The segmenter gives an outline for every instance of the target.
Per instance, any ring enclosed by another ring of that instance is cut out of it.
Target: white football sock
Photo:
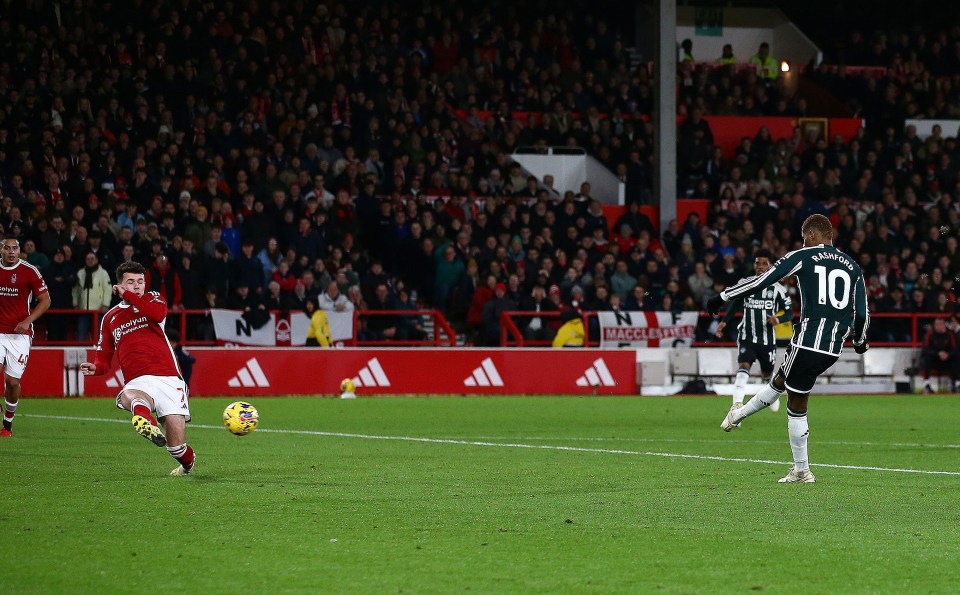
[[[797,471],[809,470],[809,464],[807,450],[808,437],[809,433],[807,414],[794,412],[787,407],[788,431],[791,448],[793,452],[794,462],[794,469]]]
[[[767,384],[752,398],[742,407],[738,409],[733,413],[732,418],[733,423],[738,423],[747,417],[769,406],[774,400],[779,398],[783,391],[777,391],[771,384]]]
[[[749,378],[749,371],[741,368],[737,371],[732,397],[732,401],[733,405],[742,404],[746,389],[746,385]]]
[[[12,422],[19,402],[15,403],[9,402],[11,401],[4,400],[5,408],[3,416],[4,421]]]

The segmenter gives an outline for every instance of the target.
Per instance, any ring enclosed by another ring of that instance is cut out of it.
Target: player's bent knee
[[[782,391],[786,389],[785,380],[782,374],[778,373],[772,380],[771,384],[776,390]]]
[[[132,403],[136,401],[141,401],[147,405],[152,411],[154,408],[154,400],[148,395],[140,391],[127,389],[121,392],[120,395],[120,401],[125,408],[130,409]]]
[[[788,408],[792,411],[799,414],[806,414],[808,406],[809,393],[798,393],[788,389]]]

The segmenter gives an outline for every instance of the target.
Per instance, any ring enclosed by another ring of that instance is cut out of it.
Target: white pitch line
[[[775,465],[789,465],[789,462],[772,460],[665,452],[594,448],[553,445],[493,442],[456,439],[448,439],[406,436],[397,436],[302,430],[274,429],[263,428],[256,430],[260,433],[270,433],[304,435],[377,440],[488,447],[512,448],[605,454],[615,454],[667,458],[702,460]],[[868,471],[955,476],[960,476],[960,471],[946,471],[852,465],[817,463],[814,467]],[[62,420],[119,423],[130,423],[125,420],[105,418],[61,416],[28,414],[24,417]],[[191,424],[192,428],[215,429],[223,429],[218,425]]]
[[[473,440],[506,440],[553,441],[622,442],[649,442],[694,443],[713,442],[759,444],[782,444],[783,440],[762,440],[711,438],[650,438],[628,437],[621,438],[609,437],[527,437],[505,436],[474,436]],[[960,449],[960,444],[912,443],[890,442],[844,441],[829,441],[817,440],[815,444],[822,445],[885,447],[922,448],[937,449]]]

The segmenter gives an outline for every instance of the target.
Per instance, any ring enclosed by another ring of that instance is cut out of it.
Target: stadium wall
[[[336,395],[343,378],[354,378],[358,395],[449,394],[603,395],[676,394],[689,379],[704,379],[709,390],[724,394],[736,371],[736,348],[715,347],[684,349],[654,348],[624,349],[518,349],[426,348],[406,349],[230,348],[210,347],[191,350],[197,360],[191,381],[192,396]],[[93,360],[94,351],[83,348],[34,348],[22,384],[24,397],[96,396],[113,397],[125,382],[117,372],[97,377],[80,376],[79,363]],[[847,351],[822,379],[815,392],[893,393],[914,379],[906,374],[916,358],[915,348],[874,348],[862,356]]]
[[[637,394],[637,366],[633,350],[565,349],[384,348],[380,349],[353,348],[333,349],[307,348],[235,348],[201,347],[190,350],[196,358],[190,383],[191,394],[195,396],[232,395],[332,395],[338,393],[341,380],[351,377],[357,382],[357,395],[443,394],[624,395]],[[83,348],[35,348],[22,383],[24,396],[115,396],[125,381],[116,370],[107,375],[92,377],[79,375],[79,363],[93,361],[94,351]]]

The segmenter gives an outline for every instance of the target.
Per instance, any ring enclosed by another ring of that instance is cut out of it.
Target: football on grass
[[[234,435],[243,436],[249,434],[257,428],[259,421],[259,415],[257,409],[252,405],[246,402],[237,401],[232,403],[225,408],[223,415],[223,422],[226,429]]]

